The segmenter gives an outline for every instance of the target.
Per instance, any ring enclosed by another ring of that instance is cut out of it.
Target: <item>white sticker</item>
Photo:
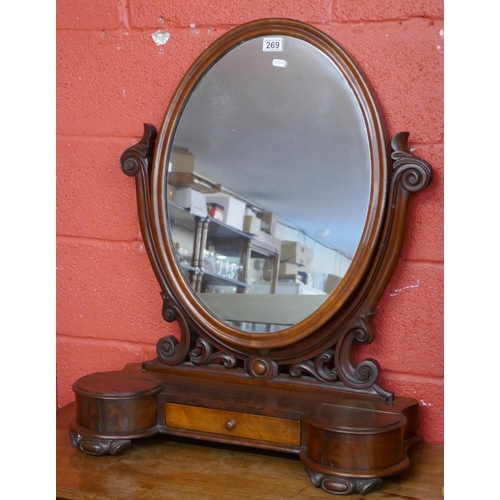
[[[280,67],[285,68],[287,65],[287,61],[285,60],[278,59],[274,59],[272,62],[273,66],[278,67]]]
[[[282,52],[283,50],[283,38],[281,37],[267,37],[263,38],[263,51],[266,52],[273,52],[277,51]]]

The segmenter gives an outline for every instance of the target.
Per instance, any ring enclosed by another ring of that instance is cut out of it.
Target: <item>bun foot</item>
[[[90,455],[100,456],[105,455],[115,455],[132,443],[130,439],[107,439],[89,438],[70,430],[69,433],[71,442],[74,447]]]
[[[321,487],[326,492],[339,495],[364,494],[368,493],[372,488],[382,482],[382,478],[375,478],[365,479],[330,476],[319,473],[306,468],[306,470],[310,478],[313,485],[317,487]]]

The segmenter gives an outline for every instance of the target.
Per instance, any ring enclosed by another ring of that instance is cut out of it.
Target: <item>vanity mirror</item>
[[[78,413],[69,425],[73,445],[90,454],[115,454],[135,438],[161,433],[299,454],[313,484],[335,494],[365,493],[384,478],[408,468],[407,450],[421,439],[417,431],[417,400],[396,397],[377,383],[380,367],[375,359],[355,360],[354,345],[373,341],[372,315],[396,266],[403,243],[409,195],[427,186],[431,179],[430,165],[408,152],[406,132],[395,135],[389,147],[374,96],[357,66],[340,46],[318,29],[294,20],[268,19],[245,24],[221,36],[195,61],[179,85],[166,112],[158,137],[155,127],[145,123],[143,140],[123,153],[120,164],[125,174],[135,177],[141,232],[163,296],[163,319],[180,323],[180,339],[169,334],[157,342],[157,358],[140,366],[132,365],[119,372],[97,373],[83,377],[74,383]]]
[[[244,41],[226,52],[215,52],[207,62],[209,69],[199,80],[186,82],[188,97],[174,127],[172,145],[164,143],[164,153],[158,161],[170,168],[166,180],[171,199],[166,201],[171,244],[178,245],[180,262],[200,301],[221,321],[247,331],[272,332],[297,325],[322,305],[344,277],[344,282],[323,308],[331,314],[342,300],[344,292],[366,250],[366,236],[362,239],[365,226],[370,227],[380,215],[379,205],[383,192],[370,189],[372,179],[381,186],[380,154],[370,157],[370,149],[378,150],[381,131],[374,131],[376,124],[363,120],[369,105],[368,96],[355,86],[355,74],[347,68],[341,69],[311,42],[290,35],[272,36],[261,35]],[[207,218],[206,203],[216,205],[212,212],[222,223],[209,217],[196,248],[197,217]],[[189,176],[203,180],[205,193],[191,191],[200,187],[189,183]],[[261,223],[267,219],[273,225],[261,230]],[[300,334],[309,335],[307,329],[299,327]],[[186,217],[185,208],[194,212]],[[232,295],[221,297],[221,291]]]

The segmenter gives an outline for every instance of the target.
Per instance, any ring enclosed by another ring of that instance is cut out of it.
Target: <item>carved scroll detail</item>
[[[330,382],[338,381],[338,375],[335,368],[331,369],[328,368],[328,364],[334,359],[335,353],[333,349],[328,349],[314,358],[314,361],[310,360],[294,364],[295,365],[290,366],[289,373],[291,377],[301,377],[304,373],[310,375],[321,381]]]
[[[355,389],[371,389],[378,394],[382,396],[388,401],[392,401],[394,395],[375,384],[380,372],[380,364],[374,359],[368,358],[356,365],[353,354],[353,346],[354,342],[365,344],[371,343],[373,339],[373,331],[372,318],[376,311],[371,311],[364,314],[359,317],[357,323],[351,325],[345,329],[338,342],[335,354],[335,365],[340,379],[346,386]]]
[[[306,468],[308,474],[312,483],[316,487],[320,487],[325,491],[329,493],[341,495],[350,495],[356,493],[364,495],[371,489],[382,482],[382,478],[377,478],[363,479],[328,476]]]
[[[143,136],[137,144],[127,149],[122,155],[120,159],[120,164],[123,172],[129,176],[136,176],[141,169],[146,170],[142,172],[147,174],[152,159],[157,132],[154,126],[150,124],[144,124],[144,129]]]
[[[191,336],[188,324],[178,308],[169,296],[162,292],[163,304],[162,315],[166,322],[178,321],[181,331],[181,338],[180,342],[176,337],[170,335],[162,338],[158,342],[156,348],[158,358],[161,362],[170,366],[176,365],[182,363],[187,357],[191,344]]]
[[[391,157],[394,161],[393,166],[393,171],[397,174],[402,187],[407,191],[414,192],[421,190],[428,186],[432,178],[432,170],[429,164],[411,153],[408,147],[407,140],[408,142],[409,132],[402,132],[395,135],[391,143],[393,150]]]
[[[222,361],[222,364],[227,368],[235,368],[237,365],[237,361],[235,357],[220,351],[214,352],[213,346],[206,340],[200,337],[196,342],[196,348],[189,353],[189,357],[192,363],[196,365],[206,365],[211,364],[218,360]]]
[[[126,447],[131,444],[131,440],[125,439],[106,439],[88,438],[70,430],[69,433],[71,442],[74,447],[90,455],[100,456],[105,455],[115,455]]]

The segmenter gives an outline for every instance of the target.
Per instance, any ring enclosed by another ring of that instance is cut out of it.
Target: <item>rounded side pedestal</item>
[[[85,376],[76,381],[73,386],[76,402],[76,417],[69,422],[72,445],[85,452],[94,455],[115,454],[129,444],[132,438],[151,436],[157,432],[158,394],[162,389],[162,383],[150,374],[139,372],[103,372]]]
[[[404,444],[404,430],[407,418],[401,414],[370,409],[323,404],[311,409],[304,418],[305,440],[305,450],[301,452],[300,457],[314,485],[334,494],[351,494],[356,493],[365,494],[374,486],[380,483],[384,477],[399,473],[409,466]]]

